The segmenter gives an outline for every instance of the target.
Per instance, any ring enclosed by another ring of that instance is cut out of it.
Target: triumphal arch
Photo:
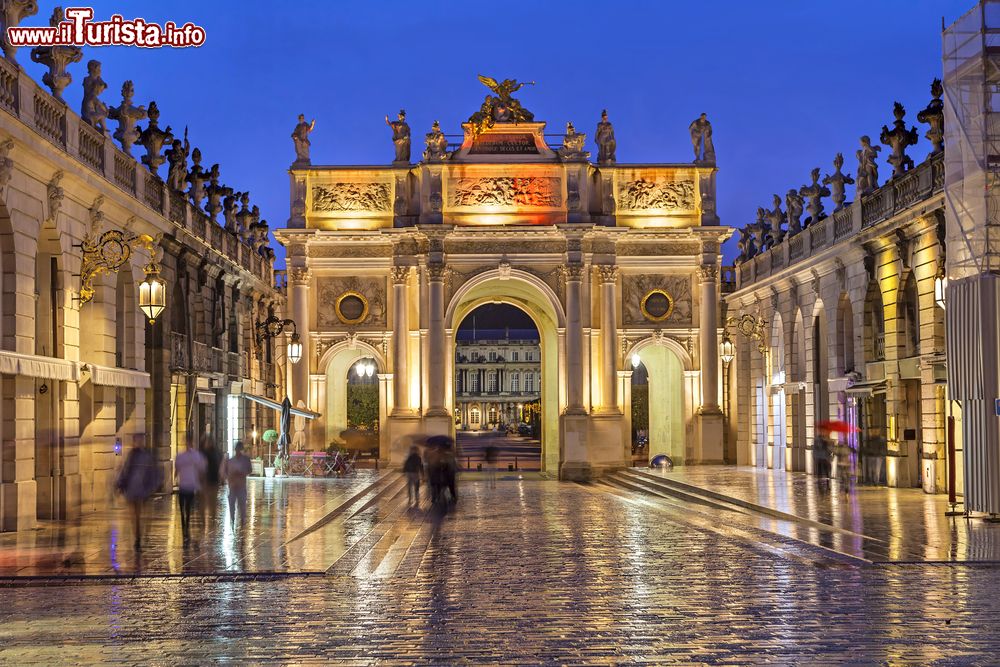
[[[287,248],[289,307],[306,352],[292,371],[292,399],[321,414],[309,431],[310,449],[324,449],[346,426],[346,377],[359,358],[374,361],[379,390],[380,460],[394,465],[401,460],[410,434],[454,433],[455,334],[464,317],[482,303],[505,302],[524,310],[536,324],[541,340],[542,469],[565,479],[584,479],[627,464],[630,454],[632,362],[641,360],[649,375],[649,452],[668,454],[678,463],[719,462],[724,454],[718,356],[720,245],[730,232],[719,224],[715,206],[715,158],[710,125],[703,115],[689,126],[696,160],[684,163],[638,164],[618,162],[613,126],[604,113],[595,133],[597,160],[591,160],[585,135],[569,124],[564,133],[550,136],[512,94],[523,84],[480,77],[492,92],[454,138],[444,134],[436,122],[426,135],[420,160],[410,160],[410,129],[401,110],[396,120],[385,118],[393,139],[394,161],[381,166],[322,166],[310,164],[308,136],[314,125],[301,117],[293,135],[297,159],[291,168],[291,218],[275,235]]]

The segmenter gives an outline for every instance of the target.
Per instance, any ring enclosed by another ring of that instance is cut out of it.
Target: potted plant
[[[267,460],[272,465],[264,467],[264,474],[266,478],[273,478],[276,473],[276,468],[280,470],[280,457],[272,458],[271,453],[271,445],[277,440],[278,436],[277,430],[269,429],[263,433],[262,440],[268,443],[268,455]]]

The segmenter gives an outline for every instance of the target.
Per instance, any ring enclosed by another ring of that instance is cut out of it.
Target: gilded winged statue
[[[532,113],[523,108],[520,102],[511,95],[526,85],[535,85],[535,82],[519,82],[515,79],[506,79],[500,82],[490,77],[479,75],[478,80],[497,96],[487,95],[479,111],[473,114],[468,120],[473,126],[473,131],[477,136],[498,122],[532,122],[534,117]]]

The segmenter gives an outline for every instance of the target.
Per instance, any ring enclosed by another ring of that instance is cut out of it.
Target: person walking
[[[116,480],[116,487],[124,496],[129,505],[133,521],[134,543],[135,551],[139,552],[142,548],[141,544],[143,511],[146,500],[159,488],[162,482],[162,473],[152,453],[144,447],[142,439],[136,437],[132,448],[128,454]]]
[[[424,471],[423,461],[417,446],[413,445],[410,449],[410,453],[404,463],[403,470],[407,477],[407,481],[408,501],[410,505],[420,506],[420,486]]]
[[[228,498],[229,516],[234,528],[237,522],[237,509],[239,513],[240,524],[244,523],[246,518],[247,494],[247,479],[251,472],[252,466],[250,459],[244,453],[243,442],[237,441],[234,446],[234,455],[225,459],[221,465],[218,476],[228,485]]]
[[[207,462],[204,455],[193,446],[193,442],[189,439],[185,451],[177,455],[175,462],[175,474],[178,486],[178,500],[181,517],[181,521],[183,540],[185,547],[190,543],[190,518],[197,495],[201,489],[207,470]]]
[[[497,467],[498,455],[498,449],[494,444],[490,444],[485,448],[483,456],[487,472],[488,484],[489,488],[496,488]]]
[[[206,461],[207,465],[203,488],[201,493],[200,514],[203,526],[207,527],[210,523],[214,523],[217,508],[220,483],[220,473],[221,457],[211,432],[211,422],[205,424],[205,430],[200,439],[199,448]]]

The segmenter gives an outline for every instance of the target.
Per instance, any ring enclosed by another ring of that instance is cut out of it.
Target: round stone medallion
[[[335,307],[335,311],[338,318],[342,323],[350,325],[358,324],[362,322],[367,318],[369,311],[369,306],[368,301],[361,293],[350,291],[342,294],[338,297]]]
[[[661,289],[654,289],[647,293],[644,297],[641,303],[641,311],[644,317],[649,321],[658,322],[665,320],[671,316],[674,306],[674,301],[670,294]]]

